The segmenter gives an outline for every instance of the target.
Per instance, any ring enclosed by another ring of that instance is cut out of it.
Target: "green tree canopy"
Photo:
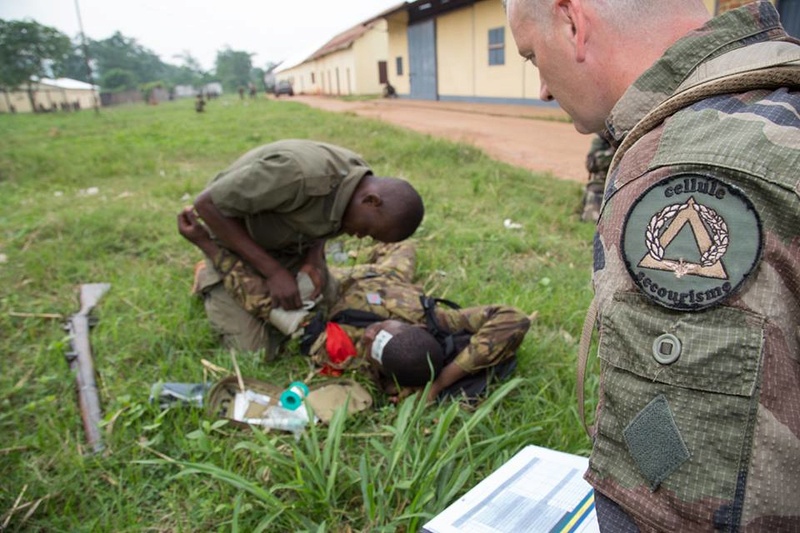
[[[12,21],[7,21],[0,19],[0,86],[6,90],[12,90],[30,82],[31,77],[46,77],[52,75],[52,66],[61,64],[72,51],[72,46],[69,38],[54,28],[42,25],[32,20]]]
[[[247,52],[231,50],[229,47],[221,51],[218,51],[215,64],[216,68],[216,76],[222,83],[226,90],[234,91],[241,86],[246,86],[251,80],[252,63],[251,58],[253,54]]]
[[[90,45],[90,55],[97,64],[97,69],[102,76],[111,69],[121,69],[131,72],[135,77],[137,84],[144,83],[165,78],[168,69],[161,59],[155,53],[139,44],[135,39],[126,37],[119,32],[115,32],[111,37],[98,41],[92,41]]]
[[[207,83],[210,79],[209,73],[205,72],[199,62],[188,50],[184,50],[182,54],[174,56],[175,59],[181,59],[182,65],[176,68],[171,79],[174,84],[191,85],[199,89],[203,84]]]
[[[114,92],[136,89],[137,87],[136,76],[130,71],[118,68],[114,68],[104,72],[101,81],[101,85],[105,91]]]
[[[85,54],[79,37],[72,40],[72,46],[70,51],[63,61],[53,66],[54,74],[58,77],[64,77],[82,81],[89,83],[97,83],[97,72],[92,72],[92,79],[89,78]]]

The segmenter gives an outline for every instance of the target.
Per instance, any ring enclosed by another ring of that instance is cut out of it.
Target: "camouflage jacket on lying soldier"
[[[423,294],[421,288],[411,282],[415,269],[415,248],[411,242],[377,246],[367,263],[350,268],[337,268],[334,273],[339,282],[338,298],[329,311],[329,317],[334,317],[346,310],[356,310],[374,314],[383,319],[393,319],[412,324],[427,325],[426,312],[420,299]],[[489,305],[457,309],[439,305],[434,310],[436,323],[443,329],[452,332],[465,331],[472,334],[467,345],[455,355],[455,363],[470,374],[499,364],[513,357],[529,327],[530,323],[525,314],[512,307],[500,305]],[[342,323],[342,327],[357,346],[364,329]],[[324,339],[318,339],[311,351],[313,356],[324,360]]]
[[[773,6],[760,1],[719,16],[673,45],[621,98],[606,121],[620,145],[608,177],[606,199],[598,225],[593,278],[599,319],[601,378],[594,444],[587,478],[599,493],[611,499],[643,531],[797,531],[800,524],[800,254],[800,75],[796,67],[780,66],[754,76],[733,74],[738,66],[746,75],[756,64],[800,59],[800,47],[784,33]],[[601,526],[617,532],[625,516],[599,516]],[[717,73],[731,81],[707,83]]]
[[[423,294],[421,288],[411,282],[415,272],[416,256],[414,243],[406,242],[377,245],[365,264],[330,269],[338,286],[336,299],[326,312],[325,320],[349,310],[363,311],[381,319],[393,319],[416,325],[426,325],[427,315],[420,298]],[[489,305],[457,309],[439,305],[434,310],[436,323],[443,331],[468,333],[466,345],[453,355],[452,361],[469,374],[476,374],[512,360],[530,325],[528,317],[516,308],[500,305]],[[254,316],[263,318],[268,315],[270,309],[261,278],[252,275],[235,256],[224,250],[214,260],[215,266],[224,274],[225,287]],[[323,331],[311,344],[309,354],[318,366],[341,370],[355,368],[368,369],[365,354],[360,353],[360,342],[364,328],[342,322],[339,324],[359,352],[357,356],[341,362],[332,361],[327,351],[327,334]]]

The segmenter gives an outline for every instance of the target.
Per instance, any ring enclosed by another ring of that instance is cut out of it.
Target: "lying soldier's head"
[[[366,328],[361,342],[366,355],[383,375],[404,387],[423,387],[430,381],[434,380],[444,365],[444,356],[442,348],[438,341],[424,328],[394,320],[388,320],[372,324]]]

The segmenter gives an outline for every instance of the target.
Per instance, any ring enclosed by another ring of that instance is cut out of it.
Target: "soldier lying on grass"
[[[503,305],[487,305],[461,309],[449,302],[426,297],[421,288],[412,283],[416,260],[414,243],[406,242],[376,246],[366,264],[330,270],[338,286],[333,304],[306,322],[300,349],[309,354],[324,374],[337,375],[347,368],[364,370],[377,380],[385,392],[398,398],[421,388],[431,381],[428,400],[457,396],[473,398],[484,393],[491,377],[504,378],[516,367],[516,352],[530,326],[530,319],[519,310]],[[239,304],[255,317],[262,320],[269,307],[263,300],[268,298],[264,281],[231,252],[216,245],[190,208],[178,215],[179,232],[202,251],[225,276],[224,282],[232,294],[243,295]]]

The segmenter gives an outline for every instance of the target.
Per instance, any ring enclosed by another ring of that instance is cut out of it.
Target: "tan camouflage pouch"
[[[285,389],[271,383],[243,377],[240,382],[236,376],[228,376],[215,384],[209,391],[206,406],[206,413],[209,417],[230,419],[232,424],[241,427],[248,427],[252,425],[239,419],[261,419],[268,410],[280,407],[280,397]],[[364,410],[372,406],[373,402],[372,396],[364,387],[354,380],[342,378],[328,380],[311,385],[305,403],[321,423],[329,423],[338,408],[347,405],[347,414],[353,414]],[[243,392],[242,387],[259,400],[249,403],[242,417],[234,417],[234,405],[237,394]]]

